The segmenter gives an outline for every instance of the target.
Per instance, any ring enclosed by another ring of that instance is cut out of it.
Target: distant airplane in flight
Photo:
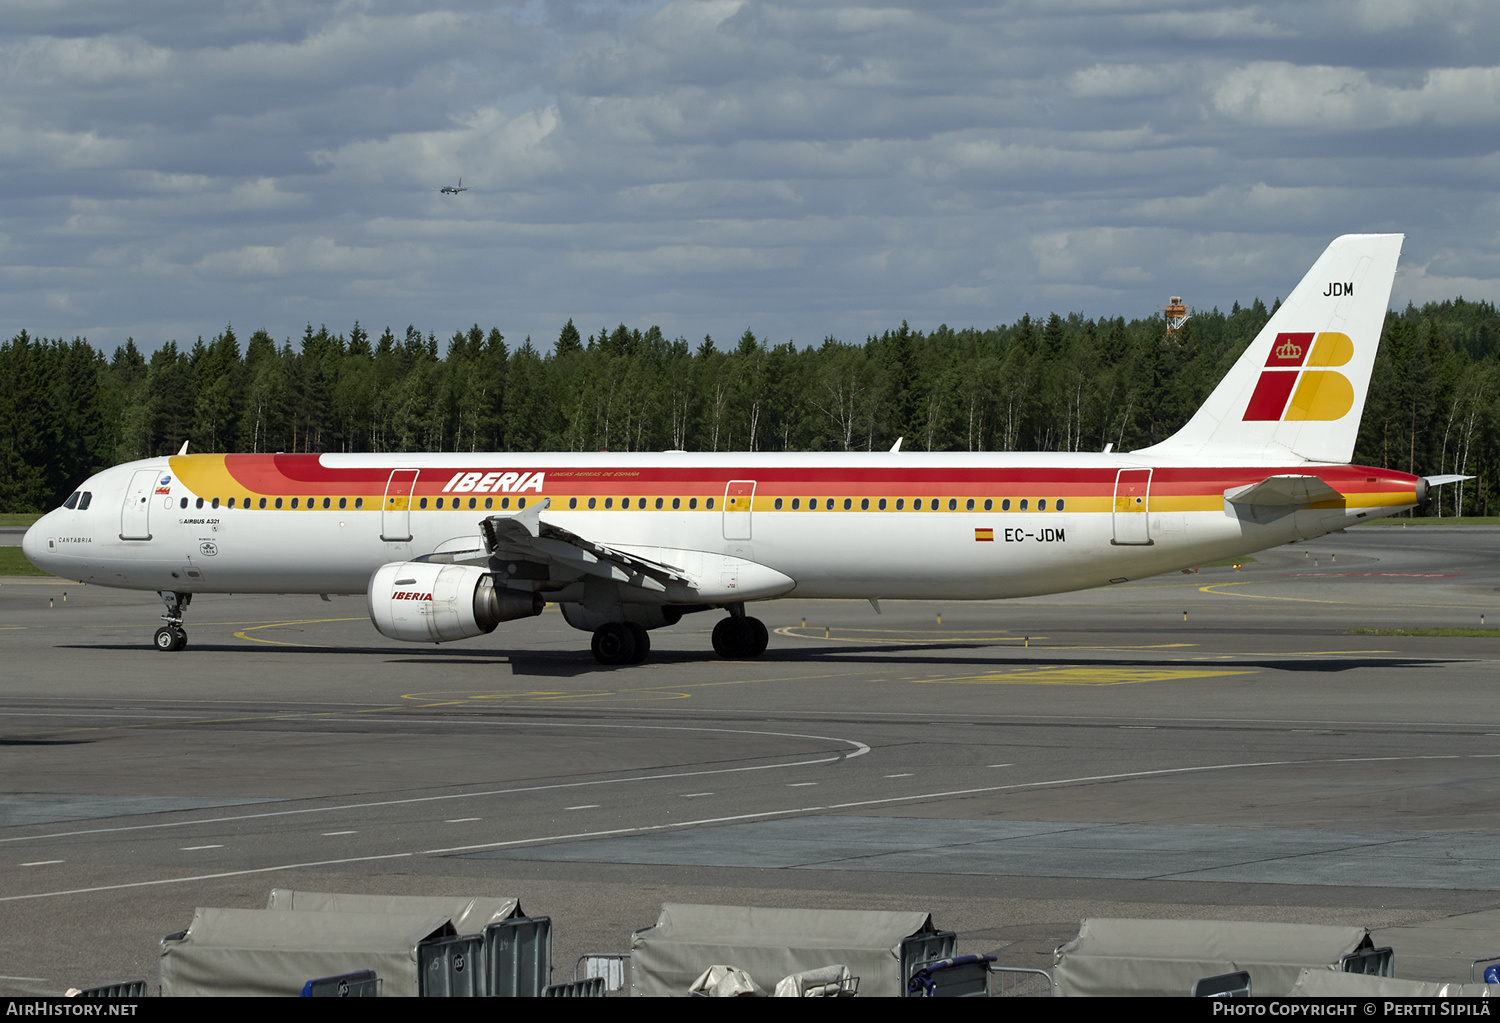
[[[649,630],[673,625],[686,615],[718,609],[712,647],[724,658],[755,658],[767,648],[768,629],[746,606],[777,597],[978,600],[1038,595],[1120,583],[1314,537],[1422,505],[1432,487],[1464,477],[1416,475],[1350,463],[1401,247],[1402,235],[1350,235],[1335,239],[1184,428],[1159,444],[1133,452],[831,453],[637,453],[185,454],[133,462],[97,473],[26,533],[23,553],[44,572],[93,584],[158,592],[168,609],[154,642],[165,652],[184,647],[183,612],[195,593],[364,593],[374,626],[387,638],[436,643],[478,636],[556,602],[570,626],[591,633],[593,654],[603,664],[639,663],[650,650]]]
[[[457,186],[443,186],[440,190],[441,194],[454,195],[469,189],[462,186],[461,176]]]

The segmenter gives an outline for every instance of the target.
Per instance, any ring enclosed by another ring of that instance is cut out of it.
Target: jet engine
[[[368,593],[369,612],[373,624],[383,636],[406,641],[439,643],[478,636],[493,631],[500,622],[539,615],[545,603],[540,594],[495,587],[493,577],[483,569],[472,565],[402,562],[384,565],[373,574]]]

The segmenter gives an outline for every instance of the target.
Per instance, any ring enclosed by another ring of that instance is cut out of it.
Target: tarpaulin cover
[[[276,888],[271,891],[266,909],[326,912],[391,913],[406,915],[444,914],[451,921],[459,934],[480,934],[488,924],[523,915],[517,898],[475,896],[400,896],[315,892]]]
[[[1289,993],[1291,997],[1348,997],[1371,998],[1376,997],[1451,998],[1500,997],[1500,985],[1488,985],[1481,983],[1457,983],[1422,981],[1382,977],[1310,968],[1303,971]],[[1252,988],[1252,995],[1259,995],[1263,993]],[[1267,995],[1280,993],[1267,991]]]
[[[1073,996],[1188,996],[1197,979],[1244,970],[1250,974],[1253,994],[1281,994],[1291,989],[1304,967],[1336,968],[1342,956],[1370,943],[1367,929],[1361,927],[1230,921],[1090,918],[1082,921],[1078,936],[1057,950],[1052,974],[1055,994]]]
[[[159,951],[162,996],[296,996],[307,980],[371,969],[382,979],[384,996],[416,996],[418,992],[417,944],[429,938],[457,933],[445,913],[419,915],[198,908],[188,931],[164,938]]]
[[[633,994],[648,996],[685,995],[693,981],[712,965],[721,964],[743,969],[765,990],[774,990],[778,982],[789,975],[836,964],[844,964],[859,981],[860,996],[900,996],[904,990],[899,951],[904,938],[934,931],[929,913],[765,908],[664,903],[656,926],[636,932],[632,939]]]

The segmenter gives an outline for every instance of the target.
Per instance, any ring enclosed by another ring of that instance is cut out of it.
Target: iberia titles
[[[505,493],[542,492],[545,473],[538,471],[533,473],[501,472],[460,472],[455,474],[443,488],[441,492]]]

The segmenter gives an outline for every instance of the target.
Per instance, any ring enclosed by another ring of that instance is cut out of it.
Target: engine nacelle
[[[492,632],[500,622],[539,615],[545,603],[540,594],[496,588],[491,574],[476,566],[419,562],[403,562],[384,565],[373,574],[367,597],[371,620],[381,635],[398,640],[439,643],[478,636]]]

